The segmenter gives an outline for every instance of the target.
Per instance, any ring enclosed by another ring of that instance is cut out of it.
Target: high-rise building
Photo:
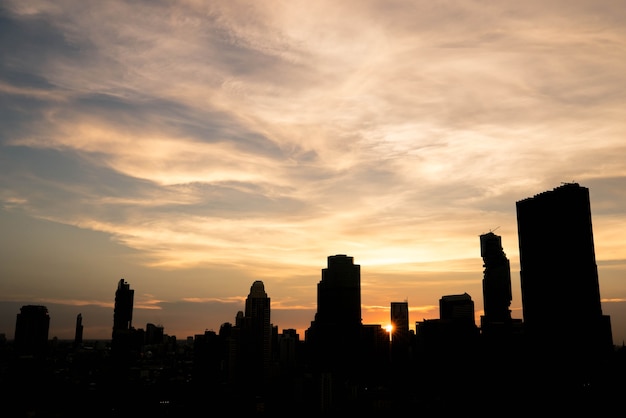
[[[265,383],[270,376],[272,327],[270,317],[271,300],[268,296],[266,292],[262,281],[257,280],[252,285],[248,296],[245,301],[244,324],[243,334],[246,342],[245,347],[247,357],[248,376],[254,376],[259,379],[257,383]]]
[[[440,308],[440,319],[443,321],[448,321],[458,323],[465,323],[475,325],[474,303],[469,294],[464,293],[462,294],[448,295],[442,296],[439,302]]]
[[[440,319],[426,319],[416,324],[416,335],[417,343],[420,348],[420,357],[428,360],[420,363],[420,368],[423,372],[426,380],[436,386],[442,384],[445,380],[445,385],[449,387],[453,380],[459,382],[457,374],[461,366],[466,374],[471,370],[472,364],[478,360],[477,352],[480,334],[478,328],[475,323],[474,302],[468,293],[441,296],[439,303]]]
[[[512,300],[510,263],[503,250],[501,241],[501,237],[491,232],[480,235],[480,247],[484,270],[482,284],[483,294],[484,314],[481,318],[481,329],[484,334],[503,331],[506,326],[510,328],[511,320],[512,322],[510,306]]]
[[[291,370],[295,368],[297,363],[297,358],[298,346],[300,343],[299,335],[295,329],[283,329],[283,332],[278,336],[277,341],[278,345],[277,350],[277,356],[281,369],[286,370]]]
[[[152,323],[146,323],[145,340],[145,344],[150,345],[156,345],[164,343],[164,327],[161,325],[156,325]]]
[[[130,350],[132,339],[132,321],[134,298],[134,291],[124,279],[120,279],[115,295],[115,299],[111,350],[113,354],[119,354],[126,353]]]
[[[39,356],[45,355],[47,351],[50,319],[47,307],[40,305],[26,305],[21,307],[20,311],[17,315],[16,322],[14,342],[15,349],[19,354]]]
[[[408,356],[410,343],[409,312],[408,301],[402,302],[391,302],[390,310],[391,334],[391,355],[392,361],[402,363],[408,360]]]
[[[305,339],[320,367],[335,368],[351,367],[356,359],[362,329],[360,283],[360,265],[354,264],[353,257],[341,254],[327,257],[327,268],[323,268],[321,280],[317,286],[317,311],[309,329],[305,332]]]
[[[401,302],[391,302],[390,311],[390,320],[392,327],[392,332],[391,339],[401,343],[407,343],[409,336],[409,312],[408,301]]]
[[[327,268],[322,269],[322,277],[317,286],[317,312],[315,316],[316,323],[331,326],[339,326],[348,332],[360,329],[361,322],[360,265],[355,265],[352,257],[344,255],[328,256]]]
[[[83,331],[82,318],[82,314],[78,313],[76,320],[75,331],[74,345],[75,347],[79,347],[83,342]]]
[[[602,314],[597,266],[595,256],[589,189],[574,183],[566,183],[553,189],[516,202],[519,248],[521,289],[525,338],[546,348],[566,345],[572,349],[585,351],[612,348],[610,318]]]

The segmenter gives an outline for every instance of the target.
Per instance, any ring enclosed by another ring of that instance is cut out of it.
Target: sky
[[[177,1],[1,0],[0,11],[0,332],[12,340],[19,307],[29,304],[47,305],[51,317],[49,338],[72,339],[77,315],[82,314],[85,340],[111,337],[115,289],[122,278],[135,290],[133,326],[162,325],[166,334],[182,339],[234,322],[254,281],[261,280],[271,301],[271,321],[279,330],[295,328],[303,339],[317,309],[317,286],[329,255],[347,254],[361,267],[362,323],[388,325],[390,302],[408,301],[410,323],[439,317],[439,299],[445,295],[468,293],[474,302],[478,326],[483,307],[479,235],[492,231],[500,236],[511,265],[513,318],[522,318],[515,202],[572,181],[589,188],[603,313],[611,316],[614,344],[626,338],[626,1],[591,0],[537,1],[412,0],[276,1]],[[563,300],[563,321],[575,313],[576,306]]]

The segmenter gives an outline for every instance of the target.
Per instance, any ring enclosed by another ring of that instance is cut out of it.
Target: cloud
[[[604,303],[619,303],[626,302],[626,298],[612,298],[610,299],[601,299],[601,302]]]
[[[230,304],[235,303],[240,304],[245,302],[245,298],[241,297],[236,297],[223,299],[215,298],[204,298],[188,297],[181,300],[185,302],[198,303],[221,303]]]

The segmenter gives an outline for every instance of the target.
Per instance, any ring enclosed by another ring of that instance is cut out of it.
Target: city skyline
[[[123,278],[135,289],[133,325],[162,324],[166,333],[182,338],[234,321],[252,283],[262,281],[272,302],[272,324],[304,333],[316,313],[316,285],[329,254],[348,254],[361,268],[361,309],[363,324],[390,323],[390,302],[408,301],[411,329],[417,320],[438,318],[441,296],[468,293],[475,303],[476,324],[483,313],[481,234],[497,232],[511,268],[511,316],[522,319],[519,257],[515,202],[572,181],[589,188],[603,314],[610,316],[615,345],[626,340],[626,121],[623,117],[626,83],[626,33],[622,23],[626,11],[620,2],[566,1],[513,3],[381,1],[353,2],[168,2],[48,2],[6,0],[0,8],[0,227],[0,332],[11,338],[21,305],[47,305],[51,319],[49,336],[72,340],[80,312],[86,340],[111,338],[115,285]]]
[[[270,325],[275,326],[281,332],[288,329],[294,329],[300,333],[302,340],[306,340],[306,332],[312,330],[314,324],[319,321],[320,307],[326,321],[330,320],[332,325],[331,329],[346,329],[345,325],[338,326],[340,322],[350,319],[350,315],[338,313],[345,310],[348,314],[352,309],[345,302],[353,296],[360,312],[361,308],[360,299],[360,265],[354,263],[353,257],[345,254],[328,255],[328,266],[321,270],[321,279],[317,286],[317,304],[314,316],[309,325],[303,329],[286,327],[273,323],[269,313],[271,309],[271,299],[265,291],[264,284],[260,279],[253,282],[244,303],[245,316],[251,318],[255,317],[253,313],[261,309],[267,310],[264,316],[268,333]],[[132,325],[134,289],[124,279],[120,279],[115,294],[115,302],[113,312],[113,341],[118,330],[141,329],[145,331],[150,326],[156,325],[149,322],[144,325]],[[474,314],[474,322],[478,330],[485,327],[484,321],[485,310],[474,306],[474,302],[470,294],[463,292],[463,294],[451,294],[443,295],[438,303],[439,317],[422,319],[444,319],[442,315],[442,301],[461,299],[471,301],[471,310]],[[389,301],[389,321],[383,321],[375,324],[385,328],[392,334],[398,331],[392,328],[396,320],[398,307],[403,306],[406,311],[404,315],[406,321],[411,317],[408,313],[410,309],[408,301]],[[485,246],[487,241],[496,241],[491,253],[500,251],[500,257],[504,257],[505,263],[504,269],[499,274],[509,275],[509,264],[501,246],[501,237],[491,232],[480,236],[481,253],[484,257]],[[323,295],[329,290],[324,291],[329,282],[328,277],[333,277],[333,280],[341,280],[354,274],[349,271],[356,268],[356,278],[354,283],[344,282],[339,288],[346,286],[345,289],[331,299],[326,301]],[[232,319],[223,322],[215,329],[220,329],[222,325],[228,324],[232,325],[237,324],[244,311],[240,310],[235,313]],[[420,320],[408,321],[408,330],[416,331],[417,324]],[[336,274],[330,274],[331,266],[338,263],[346,265],[338,269]],[[82,341],[82,313],[78,313],[76,325],[80,324],[80,337]],[[44,308],[47,314],[47,307],[40,305],[23,305],[20,310],[33,307]],[[547,195],[565,187],[561,186],[552,190],[543,192],[535,196]],[[360,321],[353,318],[352,324],[368,325],[361,317]],[[498,297],[504,302],[508,302],[507,290]],[[486,292],[493,293],[485,287],[483,278],[483,294],[479,298],[484,300]],[[255,302],[261,300],[264,307],[251,308]],[[485,269],[494,268],[483,256]],[[554,309],[558,309],[558,298],[553,294]],[[198,331],[184,337],[186,338],[201,335],[202,331]],[[609,320],[608,330],[613,337],[610,322],[610,315],[606,315]],[[567,187],[579,188],[579,184],[568,184]],[[523,323],[522,318],[513,318],[521,324]],[[78,327],[76,328],[73,339],[77,338]],[[109,338],[92,338],[96,340],[109,340]],[[531,197],[517,202],[518,204],[531,199]],[[337,311],[334,315],[330,315],[332,306],[332,310]],[[175,337],[181,337],[174,334],[165,333]],[[575,328],[575,324],[571,323],[569,327]],[[17,314],[18,323],[21,315]],[[504,283],[508,282],[511,278],[507,278]],[[330,318],[344,318],[339,320]],[[157,325],[163,329],[162,324]],[[350,296],[350,292],[355,294]],[[209,331],[217,331],[213,329]],[[68,340],[72,338],[64,338]]]

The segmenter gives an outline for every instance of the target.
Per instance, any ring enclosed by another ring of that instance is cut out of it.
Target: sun
[[[389,333],[391,333],[393,330],[393,325],[391,324],[389,324],[385,326],[386,331]]]

